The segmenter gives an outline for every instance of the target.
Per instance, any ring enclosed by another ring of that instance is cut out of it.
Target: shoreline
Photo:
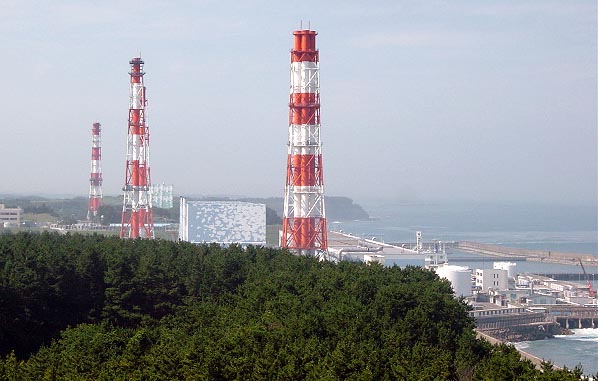
[[[503,344],[509,344],[514,346],[521,355],[521,357],[532,362],[538,369],[541,369],[541,363],[550,361],[553,367],[557,369],[561,369],[563,368],[556,365],[549,359],[542,359],[527,352],[519,348],[512,343],[504,341],[494,337],[482,332],[476,328],[475,331],[478,339],[483,339],[494,345]]]

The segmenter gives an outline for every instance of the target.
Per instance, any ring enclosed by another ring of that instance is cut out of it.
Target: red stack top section
[[[137,58],[134,58],[129,62],[131,66],[131,83],[140,83],[141,81],[141,77],[143,74],[141,71],[141,65],[145,64],[144,63],[139,57],[135,57]]]
[[[291,62],[300,62],[304,61],[311,62],[319,62],[318,52],[316,48],[316,38],[317,32],[312,30],[301,30],[293,32],[294,38],[294,47],[291,53]]]
[[[319,96],[315,93],[292,93],[290,101],[291,110],[290,117],[290,123],[295,125],[308,124],[314,125],[320,123],[319,118]],[[312,30],[299,30],[293,32],[294,38],[294,46],[291,52],[291,62],[311,62],[315,63],[319,62],[319,53],[316,47],[316,38],[317,32]]]

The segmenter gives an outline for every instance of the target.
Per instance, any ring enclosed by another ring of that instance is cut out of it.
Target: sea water
[[[567,252],[598,256],[598,209],[596,205],[573,205],[475,204],[435,203],[421,204],[361,203],[373,219],[369,221],[329,221],[330,228],[385,242],[415,242],[416,231],[422,231],[424,241],[438,240],[445,241],[455,241],[464,240],[504,245],[513,247],[556,252]],[[576,329],[574,335],[560,336],[550,339],[517,343],[516,346],[538,357],[551,361],[558,366],[565,365],[570,368],[582,363],[585,375],[598,373],[598,329]],[[519,273],[527,272],[540,273],[580,273],[579,283],[585,284],[585,279],[579,266],[517,260],[515,271]],[[449,262],[475,269],[492,268],[495,259],[453,250],[448,255]],[[386,261],[387,266],[424,265],[422,256],[406,256],[400,259]],[[598,274],[598,266],[587,266],[587,273]],[[592,279],[593,286],[598,289],[598,279]]]
[[[598,254],[598,219],[596,206],[514,205],[485,204],[396,204],[373,203],[364,205],[373,221],[329,222],[331,229],[341,229],[356,234],[376,237],[387,242],[398,241],[415,241],[415,231],[422,231],[426,240],[458,241],[463,240],[502,244],[531,249]]]
[[[585,328],[587,329],[573,329],[574,335],[559,335],[554,338],[542,340],[515,343],[515,347],[522,350],[544,359],[550,359],[554,365],[562,366],[566,366],[571,369],[581,364],[585,375],[594,375],[598,374],[598,329]]]

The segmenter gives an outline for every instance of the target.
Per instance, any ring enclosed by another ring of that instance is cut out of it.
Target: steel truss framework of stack
[[[154,238],[154,231],[150,190],[151,182],[149,159],[149,128],[146,122],[146,90],[144,83],[143,61],[138,56],[130,61],[131,68],[130,75],[130,100],[128,125],[125,179],[120,235],[121,238]]]
[[[101,124],[96,122],[92,126],[92,142],[91,159],[90,182],[87,215],[87,220],[96,219],[99,208],[103,203],[102,180],[101,157]]]
[[[313,256],[328,259],[327,244],[327,232],[325,212],[322,149],[320,137],[320,93],[319,52],[316,48],[316,32],[311,30],[294,31],[294,46],[291,52],[288,148],[281,247],[289,249],[300,255]]]

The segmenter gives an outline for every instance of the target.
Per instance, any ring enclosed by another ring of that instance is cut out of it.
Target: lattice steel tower
[[[319,52],[316,48],[316,32],[311,30],[294,31],[294,46],[291,52],[288,152],[281,247],[290,249],[301,255],[327,257],[327,231],[325,213],[322,150],[320,138],[320,115]]]
[[[87,220],[93,219],[97,220],[97,213],[99,208],[103,203],[102,180],[101,157],[101,127],[100,123],[93,123],[92,128],[92,139],[91,160],[90,183],[87,216]]]
[[[138,56],[130,61],[131,68],[130,75],[130,101],[128,127],[126,163],[124,193],[120,234],[120,238],[154,238],[154,231],[150,190],[151,182],[149,160],[149,128],[146,123],[146,90],[143,79],[144,75],[143,68],[144,63]]]

